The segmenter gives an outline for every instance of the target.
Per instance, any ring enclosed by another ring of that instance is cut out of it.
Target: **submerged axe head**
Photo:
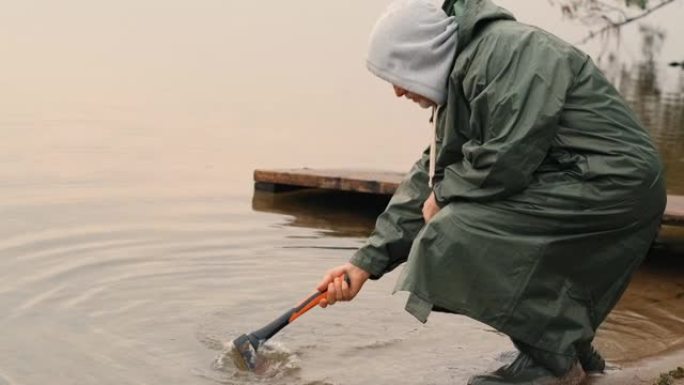
[[[325,297],[326,293],[317,291],[294,308],[290,309],[279,317],[260,329],[248,334],[244,334],[234,340],[233,344],[237,352],[239,357],[235,357],[239,366],[241,361],[250,372],[255,370],[257,366],[257,349],[270,338],[290,323],[309,310],[319,304],[321,299]],[[349,277],[344,277],[349,285]]]
[[[244,334],[234,340],[233,339],[233,344],[239,356],[239,358],[248,370],[252,371],[256,368],[257,354],[257,350],[259,346],[259,341],[256,337],[251,334],[246,335]]]

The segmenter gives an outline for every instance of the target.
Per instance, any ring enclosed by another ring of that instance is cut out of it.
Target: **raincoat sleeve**
[[[377,219],[375,228],[365,245],[354,254],[350,262],[370,273],[372,279],[378,279],[402,263],[406,260],[413,241],[424,224],[422,213],[422,206],[427,199],[431,191],[428,185],[428,174],[429,150],[426,150],[419,161],[417,161],[399,186],[385,210]]]
[[[441,178],[434,189],[437,202],[441,207],[452,201],[476,201],[483,202],[504,199],[525,189],[530,183],[534,173],[544,159],[557,132],[560,115],[564,105],[567,91],[574,79],[572,67],[566,53],[558,52],[544,40],[538,41],[528,39],[523,42],[498,42],[487,45],[489,49],[476,56],[486,58],[479,61],[473,60],[464,78],[462,91],[469,104],[470,115],[468,132],[472,133],[462,148],[462,160],[444,167]]]

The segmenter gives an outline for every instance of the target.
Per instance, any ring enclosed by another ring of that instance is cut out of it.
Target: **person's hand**
[[[367,279],[369,278],[370,274],[364,270],[350,263],[347,263],[330,270],[325,274],[317,289],[322,292],[327,290],[327,297],[320,301],[320,306],[324,308],[339,301],[350,301],[356,296]],[[345,274],[350,279],[351,287],[344,278]]]
[[[437,204],[434,192],[432,192],[429,197],[425,202],[423,206],[422,212],[425,223],[427,223],[440,211],[440,207]]]

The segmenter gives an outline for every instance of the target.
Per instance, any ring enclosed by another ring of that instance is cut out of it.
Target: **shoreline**
[[[593,376],[589,376],[585,382],[586,385],[650,385],[657,384],[660,375],[684,366],[684,349],[681,348],[676,350],[667,352],[660,355],[652,356],[639,360],[613,365],[618,367],[618,369],[608,369],[605,374]],[[676,385],[684,385],[684,379],[677,379],[671,384]],[[608,366],[612,365],[609,361]]]

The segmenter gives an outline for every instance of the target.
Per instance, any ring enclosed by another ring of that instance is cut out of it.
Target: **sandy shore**
[[[586,385],[649,385],[656,384],[661,373],[666,373],[679,367],[684,367],[684,350],[678,350],[661,356],[649,358],[620,365],[620,369],[609,370],[603,375],[591,377],[586,381]],[[676,385],[684,385],[684,379],[677,379],[671,384]]]

